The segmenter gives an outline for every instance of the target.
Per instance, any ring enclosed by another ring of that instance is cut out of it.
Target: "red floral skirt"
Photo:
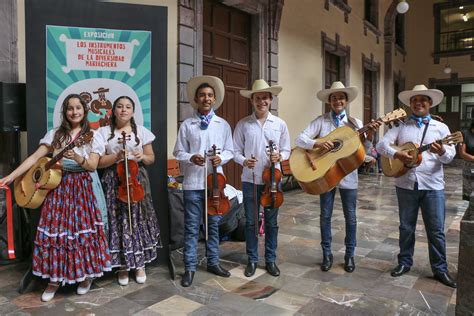
[[[62,180],[57,188],[49,192],[42,206],[40,219],[34,244],[33,259],[33,274],[45,278],[49,278],[51,282],[59,282],[63,284],[70,284],[82,281],[86,278],[102,277],[104,271],[111,271],[111,266],[109,248],[101,216],[92,187],[92,179],[88,172],[63,172]]]

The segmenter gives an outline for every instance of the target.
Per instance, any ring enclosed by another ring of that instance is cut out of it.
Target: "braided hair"
[[[116,117],[115,112],[118,101],[122,99],[126,99],[130,101],[132,105],[133,109],[133,113],[135,110],[135,104],[133,100],[128,96],[120,96],[114,101],[112,111],[112,115],[110,118],[110,122],[111,134],[109,138],[107,139],[109,140],[113,139],[115,136],[114,132],[116,127]],[[140,145],[140,140],[138,136],[137,130],[137,126],[135,122],[133,115],[130,121],[130,122],[132,130],[135,136],[136,145]]]
[[[67,118],[67,113],[70,99],[78,99],[83,107],[84,112],[84,116],[80,123],[81,127],[80,135],[90,131],[89,123],[88,118],[88,108],[86,103],[80,95],[76,94],[69,94],[64,100],[62,104],[61,115],[62,117],[61,124],[55,133],[52,143],[52,147],[55,149],[61,149],[65,144],[69,144],[72,140],[70,133],[71,129],[72,129],[71,124]]]

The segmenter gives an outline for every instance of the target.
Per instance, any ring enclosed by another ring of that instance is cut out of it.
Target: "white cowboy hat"
[[[318,99],[324,102],[328,103],[329,101],[329,97],[332,93],[339,92],[343,92],[347,94],[347,102],[351,102],[352,101],[357,97],[358,91],[357,87],[352,86],[348,87],[345,87],[343,83],[339,81],[334,81],[336,82],[333,82],[330,88],[326,89],[320,90],[317,94]]]
[[[267,82],[263,79],[256,79],[252,85],[252,86],[251,90],[240,90],[240,94],[244,97],[247,98],[251,98],[252,94],[262,92],[269,92],[273,95],[276,96],[280,93],[283,88],[282,87],[277,85],[271,86],[269,86]]]
[[[216,110],[220,107],[223,101],[225,92],[225,88],[222,80],[214,76],[198,76],[190,79],[187,84],[187,94],[188,100],[194,109],[198,109],[199,105],[196,103],[195,98],[196,90],[201,84],[206,83],[210,85],[214,90],[216,100],[212,109]]]
[[[428,96],[432,100],[432,104],[431,107],[433,107],[437,105],[443,100],[444,94],[443,92],[437,89],[428,89],[425,85],[421,84],[419,85],[415,85],[415,86],[412,90],[408,90],[400,92],[398,96],[399,100],[405,104],[409,106],[410,104],[410,100],[413,96],[420,95]]]

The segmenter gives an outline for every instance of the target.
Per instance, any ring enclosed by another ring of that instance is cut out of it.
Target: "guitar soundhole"
[[[334,145],[334,148],[330,151],[332,152],[336,152],[342,148],[342,141],[338,140],[333,140],[335,141],[332,141]]]
[[[33,176],[33,180],[35,183],[39,182],[39,181],[41,178],[42,174],[41,170],[38,169],[34,171]]]

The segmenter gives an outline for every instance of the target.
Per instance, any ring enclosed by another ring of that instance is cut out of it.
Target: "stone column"
[[[458,286],[457,290],[456,315],[473,315],[474,307],[474,271],[473,267],[474,263],[474,191],[470,197],[470,203],[461,221],[460,237],[457,282]]]

